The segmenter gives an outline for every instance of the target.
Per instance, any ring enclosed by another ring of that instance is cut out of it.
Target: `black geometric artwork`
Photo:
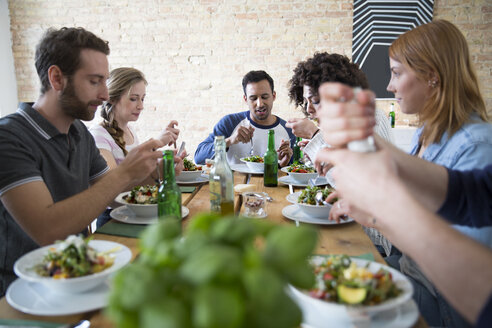
[[[373,0],[354,0],[352,54],[352,59],[364,71],[368,78],[370,87],[376,94],[377,98],[392,98],[393,94],[386,91],[390,76],[388,49],[392,42],[405,32],[432,20],[434,0],[395,1]]]

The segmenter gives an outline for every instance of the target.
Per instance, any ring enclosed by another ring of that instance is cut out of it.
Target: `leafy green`
[[[141,253],[135,262],[116,273],[107,313],[119,327],[175,327],[179,328],[196,327],[203,328],[226,327],[238,328],[253,327],[298,327],[302,319],[302,312],[286,293],[286,285],[291,284],[300,288],[311,288],[314,284],[314,275],[307,261],[316,244],[317,232],[308,227],[279,226],[268,222],[230,217],[225,218],[210,213],[197,215],[190,223],[183,237],[179,233],[179,222],[171,220],[162,221],[146,229],[139,244]]]

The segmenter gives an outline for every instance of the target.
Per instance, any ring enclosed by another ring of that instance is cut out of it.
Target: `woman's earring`
[[[429,80],[428,82],[428,86],[434,88],[437,86],[437,81],[435,80]]]

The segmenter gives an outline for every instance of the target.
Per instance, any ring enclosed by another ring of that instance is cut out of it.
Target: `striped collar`
[[[44,138],[48,140],[62,133],[45,118],[37,111],[32,107],[33,103],[20,103],[18,108],[17,113],[23,117],[33,128],[36,131]],[[70,135],[79,136],[79,132],[75,123],[77,120],[70,126],[69,133]]]

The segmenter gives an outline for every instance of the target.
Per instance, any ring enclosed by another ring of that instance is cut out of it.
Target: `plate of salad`
[[[262,156],[254,155],[253,156],[240,158],[240,161],[246,164],[249,169],[256,172],[263,172],[264,170],[264,160]]]
[[[184,157],[183,161],[184,165],[184,169],[176,178],[177,182],[182,182],[195,181],[201,177],[203,170],[201,165],[198,165]]]
[[[284,166],[281,170],[286,173],[292,178],[297,181],[301,183],[307,183],[310,179],[314,179],[319,176],[318,175],[318,174],[314,168],[315,167],[304,165],[306,164],[292,164],[292,165],[285,167]]]
[[[157,209],[158,185],[145,185],[143,186],[138,186],[134,187],[131,191],[119,194],[115,200],[116,202],[127,206],[136,216],[143,217],[153,217],[157,216]]]
[[[328,219],[329,213],[331,209],[332,205],[336,200],[336,198],[329,203],[326,202],[327,197],[333,192],[336,191],[332,188],[327,186],[323,187],[315,186],[308,186],[303,190],[299,193],[297,198],[296,203],[300,210],[304,212],[306,215],[318,218],[324,218]],[[319,192],[322,197],[317,201],[316,196]]]
[[[50,289],[66,293],[78,293],[86,291],[102,283],[112,274],[131,261],[132,253],[126,246],[114,242],[84,238],[80,236],[70,235],[63,241],[58,241],[54,244],[31,251],[17,260],[14,265],[14,271],[20,278],[28,281],[42,284]]]
[[[345,255],[323,256],[319,255],[311,257],[310,261],[315,277],[315,286],[309,290],[301,290],[290,286],[290,290],[296,302],[302,307],[308,307],[316,309],[321,316],[344,317],[355,317],[365,315],[369,316],[401,306],[411,299],[413,292],[413,287],[410,281],[400,272],[385,265],[372,261],[349,257]]]

